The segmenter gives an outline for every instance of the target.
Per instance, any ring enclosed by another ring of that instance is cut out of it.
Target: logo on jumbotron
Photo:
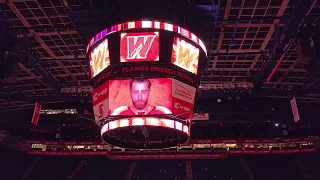
[[[127,62],[148,61],[158,61],[159,59],[159,33],[157,32],[143,32],[139,33],[122,33],[121,36],[121,49],[120,47],[121,62]]]
[[[146,59],[149,52],[152,44],[156,36],[157,35],[148,35],[146,36],[127,36],[127,49],[128,47],[127,55],[127,59]]]
[[[172,51],[171,63],[172,63],[186,70],[195,74],[199,73],[198,72],[199,54],[199,49],[194,46],[191,44],[177,37],[175,37],[173,46]]]
[[[179,103],[174,103],[174,108],[177,109],[181,109],[185,111],[191,111],[191,108],[189,107],[184,106]]]
[[[95,102],[102,96],[103,96],[108,93],[108,89],[106,88],[107,89],[103,89],[102,91],[95,93],[94,94],[92,98],[93,98],[93,102]]]
[[[110,65],[110,60],[108,44],[108,40],[106,39],[91,52],[90,57],[90,71],[91,77],[94,77],[101,72]]]

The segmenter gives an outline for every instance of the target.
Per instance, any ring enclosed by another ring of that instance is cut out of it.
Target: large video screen
[[[108,116],[109,102],[108,103],[109,98],[109,94],[108,89],[109,91],[109,86],[108,82],[103,83],[103,84],[96,88],[91,92],[92,98],[93,109],[95,118],[97,121],[107,117]]]
[[[95,77],[98,74],[110,65],[110,60],[108,44],[108,40],[106,38],[102,43],[97,46],[91,53],[90,56],[90,70],[91,78]]]
[[[110,116],[127,115],[144,115],[157,114],[155,115],[164,114],[172,114],[172,84],[170,78],[159,78],[155,79],[143,79],[121,80],[109,80],[109,112]]]
[[[197,48],[193,45],[178,37],[176,37],[175,36],[172,50],[171,63],[176,65],[186,70],[195,74],[199,73],[198,72],[199,52],[199,48]]]
[[[159,33],[157,32],[141,32],[137,33],[121,33],[120,48],[121,63],[122,62],[128,62],[155,61],[159,61]]]

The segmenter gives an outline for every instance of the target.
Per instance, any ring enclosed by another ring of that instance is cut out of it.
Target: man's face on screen
[[[133,82],[132,84],[131,93],[131,97],[133,105],[136,109],[141,110],[145,108],[148,103],[148,101],[150,90],[147,82]]]

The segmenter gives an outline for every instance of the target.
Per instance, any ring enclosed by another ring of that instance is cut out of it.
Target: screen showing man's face
[[[131,97],[133,105],[136,109],[141,110],[145,108],[147,106],[148,102],[148,101],[150,90],[146,81],[142,81],[144,82],[134,82],[132,83],[131,92]]]

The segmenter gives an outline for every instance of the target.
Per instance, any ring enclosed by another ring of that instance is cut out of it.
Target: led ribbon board
[[[161,22],[157,21],[135,21],[131,22],[128,22],[115,25],[103,30],[94,36],[90,41],[90,42],[87,47],[87,53],[91,47],[106,36],[112,33],[118,32],[119,31],[137,29],[159,29],[174,32],[186,38],[199,45],[207,55],[207,50],[204,44],[201,39],[199,39],[196,35],[189,31],[185,29],[175,25],[168,23]]]
[[[120,38],[120,62],[130,62],[153,61],[159,61],[160,52],[159,40],[160,38],[159,31],[163,31],[177,34],[182,37],[176,37],[174,41],[171,59],[172,63],[192,73],[197,74],[198,72],[198,67],[199,49],[192,44],[199,46],[206,55],[207,53],[206,47],[198,37],[188,30],[168,23],[153,21],[135,21],[115,25],[100,32],[91,39],[87,47],[87,52],[90,63],[90,70],[91,78],[95,77],[112,64],[112,59],[110,53],[110,44],[114,44],[113,40],[108,40],[108,35],[119,33],[121,33]],[[146,30],[144,32],[140,32],[142,30]]]
[[[133,117],[131,118],[124,118],[115,120],[107,123],[102,126],[101,131],[101,135],[102,139],[106,142],[120,147],[124,147],[132,149],[155,149],[168,148],[176,145],[182,142],[186,142],[189,138],[189,126],[182,122],[176,121],[171,119],[151,117]],[[168,140],[170,139],[170,141],[166,141],[162,138],[165,135]],[[142,139],[138,131],[142,129]],[[165,132],[167,134],[161,134]]]

